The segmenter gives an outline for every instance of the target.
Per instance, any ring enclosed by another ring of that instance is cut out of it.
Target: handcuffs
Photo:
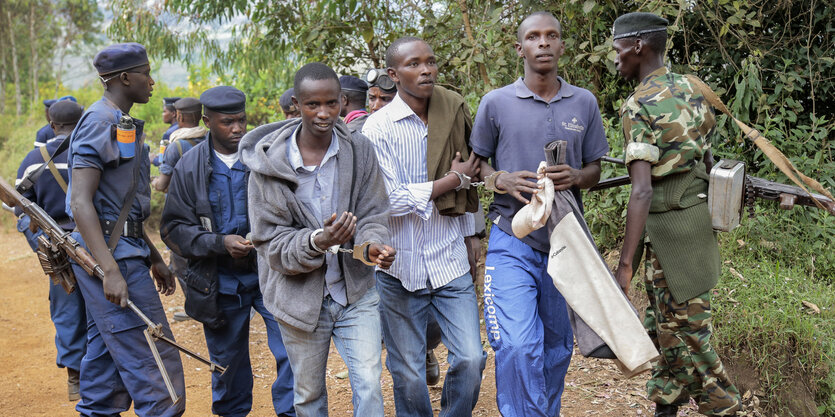
[[[317,229],[311,233],[309,240],[309,246],[321,254],[331,253],[336,254],[340,252],[345,253],[352,253],[352,258],[370,266],[377,266],[377,264],[369,259],[369,249],[372,242],[366,242],[356,245],[351,249],[342,248],[338,245],[331,246],[323,250],[316,245],[314,241],[315,237],[322,233],[324,229]]]
[[[458,191],[462,189],[469,189],[473,186],[483,186],[488,190],[500,194],[506,194],[507,191],[498,189],[496,186],[496,180],[500,174],[506,174],[508,171],[496,171],[484,178],[484,182],[472,182],[470,177],[465,174],[454,170],[449,170],[444,176],[451,174],[455,174],[458,178],[460,182],[458,186],[453,190]]]

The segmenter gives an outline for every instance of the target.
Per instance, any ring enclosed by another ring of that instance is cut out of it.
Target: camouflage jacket
[[[714,110],[706,101],[703,95],[684,76],[670,72],[666,67],[662,67],[645,77],[623,105],[620,111],[625,141],[625,160],[627,165],[634,160],[645,160],[652,164],[651,174],[654,180],[672,174],[689,172],[698,161],[703,159],[705,153],[709,148],[715,125]]]

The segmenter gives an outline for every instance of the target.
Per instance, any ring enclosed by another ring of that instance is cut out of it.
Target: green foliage
[[[768,409],[788,416],[788,408],[795,399],[785,394],[797,393],[797,384],[808,385],[823,416],[835,416],[835,342],[832,336],[835,332],[835,287],[833,266],[835,262],[831,249],[833,242],[831,234],[835,221],[832,217],[810,219],[811,210],[788,213],[772,208],[759,207],[753,219],[747,219],[741,227],[732,232],[721,235],[722,254],[725,261],[722,278],[714,291],[715,324],[717,344],[730,358],[747,363],[757,371]],[[803,304],[804,300],[819,307],[819,313]],[[819,231],[829,229],[829,236],[821,236]]]

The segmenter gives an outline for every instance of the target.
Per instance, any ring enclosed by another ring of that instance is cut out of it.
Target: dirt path
[[[75,416],[74,405],[66,400],[66,372],[55,367],[54,329],[49,317],[47,296],[48,285],[35,257],[20,233],[0,229],[0,310],[0,365],[3,377],[0,386],[0,416]],[[646,400],[644,392],[645,376],[623,381],[612,362],[587,359],[575,354],[567,377],[562,412],[562,416],[651,416],[651,404]],[[267,346],[264,322],[256,318],[251,330],[251,353],[255,378],[253,416],[274,416],[269,396],[269,389],[275,374],[270,364],[271,356]],[[190,358],[183,357],[187,394],[187,416],[209,416],[211,403],[210,376],[203,365]],[[347,379],[340,379],[336,376],[347,368],[332,346],[328,370],[329,408],[332,416],[350,416],[352,411],[350,386]],[[474,416],[498,416],[495,399],[494,356],[488,346],[488,363]],[[200,352],[206,352],[202,326],[195,322],[170,322],[177,341]],[[382,384],[387,415],[394,415],[391,377],[384,368]],[[163,299],[169,318],[182,302],[182,294],[178,291],[174,296]],[[439,411],[442,383],[429,389],[435,410]],[[446,368],[446,352],[442,347],[437,351],[444,374]],[[693,411],[683,410],[680,415],[696,415]]]

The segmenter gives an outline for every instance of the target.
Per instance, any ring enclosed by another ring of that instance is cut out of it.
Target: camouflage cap
[[[646,33],[664,31],[669,24],[668,20],[652,13],[642,12],[633,12],[621,16],[616,19],[612,27],[613,40],[630,37],[639,36]]]

